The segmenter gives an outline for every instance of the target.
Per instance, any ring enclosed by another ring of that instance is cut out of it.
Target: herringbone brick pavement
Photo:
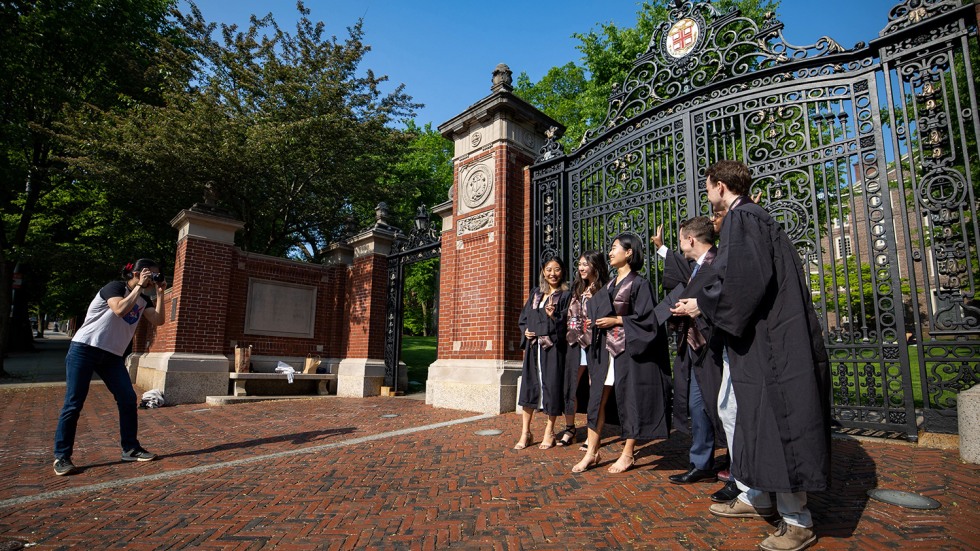
[[[682,436],[640,447],[635,468],[619,476],[604,472],[621,448],[610,437],[601,467],[575,476],[569,470],[580,457],[577,447],[512,451],[520,427],[516,415],[482,416],[471,413],[433,408],[406,398],[328,399],[262,402],[229,406],[183,405],[140,411],[142,444],[163,457],[149,463],[122,463],[119,458],[116,408],[104,387],[94,385],[80,423],[74,460],[84,471],[66,478],[52,475],[51,442],[64,387],[0,388],[0,540],[29,542],[36,549],[198,549],[231,550],[262,549],[556,549],[753,549],[774,528],[764,521],[719,519],[707,513],[708,497],[718,484],[671,485],[666,476],[685,469],[687,440]],[[833,491],[809,496],[820,538],[815,549],[976,549],[980,543],[980,513],[977,508],[979,467],[962,463],[957,453],[901,443],[834,439]],[[941,501],[941,509],[917,512],[867,499],[866,491],[876,487],[918,492]],[[502,429],[501,436],[481,436],[474,433],[486,429]],[[535,438],[539,440],[545,419],[535,418]]]

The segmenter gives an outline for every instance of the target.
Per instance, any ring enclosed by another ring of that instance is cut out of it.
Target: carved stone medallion
[[[477,208],[483,205],[492,194],[493,188],[493,175],[490,169],[486,165],[480,164],[473,167],[466,176],[461,187],[461,194],[463,203],[470,209]]]

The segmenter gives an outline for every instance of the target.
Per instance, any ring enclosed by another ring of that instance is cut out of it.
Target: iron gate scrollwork
[[[974,6],[953,0],[907,0],[891,9],[888,23],[875,39],[847,50],[828,36],[807,47],[793,46],[783,38],[783,25],[770,14],[760,25],[734,10],[723,14],[708,2],[674,1],[667,21],[657,27],[646,51],[611,95],[606,121],[587,133],[579,147],[570,153],[550,150],[531,169],[533,206],[537,221],[532,238],[534,259],[559,254],[569,262],[586,249],[605,249],[618,232],[630,229],[645,238],[663,223],[666,243],[676,243],[678,222],[710,210],[704,194],[704,172],[710,164],[724,158],[744,161],[754,173],[753,193],[762,193],[761,204],[781,223],[800,253],[831,357],[834,417],[844,426],[901,433],[914,440],[918,430],[955,431],[955,395],[980,381],[980,323],[977,195],[980,184],[980,122],[975,85],[979,53]],[[661,267],[647,249],[645,273],[659,290]]]
[[[385,338],[385,385],[398,391],[398,368],[402,339],[404,284],[406,267],[415,263],[434,258],[439,258],[441,254],[441,238],[438,231],[430,226],[429,212],[425,205],[419,205],[414,222],[415,226],[408,237],[396,241],[388,257]]]

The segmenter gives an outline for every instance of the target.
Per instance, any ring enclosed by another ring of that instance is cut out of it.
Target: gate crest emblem
[[[667,54],[674,58],[679,58],[683,57],[692,51],[697,44],[700,33],[700,27],[694,19],[689,18],[685,18],[674,23],[667,33],[665,47]]]

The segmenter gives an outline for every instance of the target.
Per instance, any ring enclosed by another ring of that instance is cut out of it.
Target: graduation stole
[[[538,335],[535,339],[542,348],[547,349],[551,348],[554,344],[550,337],[546,335]],[[535,309],[539,308],[544,295],[540,288],[536,288],[535,292],[534,292],[532,304]],[[557,306],[557,298],[558,292],[554,292],[548,297],[547,302],[542,308],[546,308],[549,306]]]
[[[685,317],[680,325],[686,341],[678,341],[678,349],[680,349],[682,342],[686,342],[691,350],[696,351],[706,344],[706,340],[697,327],[692,318]],[[698,271],[702,268],[709,265],[714,261],[716,254],[716,250],[713,246],[705,255],[700,266],[695,266]],[[693,272],[688,281],[688,285],[697,274]]]
[[[569,344],[576,343],[584,348],[590,345],[592,337],[591,332],[585,332],[585,325],[587,318],[587,303],[591,296],[594,282],[584,291],[580,297],[571,299],[568,311],[568,326],[566,339]]]
[[[612,294],[616,286],[615,278],[606,286],[610,296],[613,310],[616,315],[623,316],[628,315],[629,311],[630,295],[633,282],[637,276],[635,272],[631,271],[621,282],[621,286],[614,296]],[[625,328],[621,325],[607,330],[606,348],[613,357],[617,357],[625,351]]]

